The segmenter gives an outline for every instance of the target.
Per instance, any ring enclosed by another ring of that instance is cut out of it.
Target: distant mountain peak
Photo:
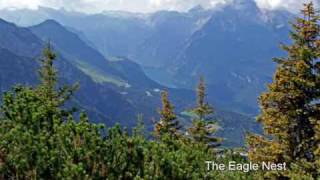
[[[47,19],[49,20],[46,20],[39,24],[34,26],[35,27],[40,27],[48,29],[51,29],[52,32],[53,30],[57,32],[56,33],[60,32],[61,34],[61,32],[68,33],[66,28],[58,22],[57,21],[52,19]]]
[[[194,7],[189,10],[190,13],[194,13],[201,12],[205,10],[203,7],[204,6],[201,6],[200,4]]]
[[[54,25],[63,26],[55,20],[51,19],[47,19],[49,20],[46,20],[39,25],[43,24],[47,24]]]

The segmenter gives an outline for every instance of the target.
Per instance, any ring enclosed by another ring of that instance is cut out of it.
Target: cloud
[[[42,0],[28,0],[24,1],[18,0],[0,0],[0,9],[9,8],[22,8],[35,9],[41,4]]]
[[[180,10],[186,10],[191,8],[197,5],[200,5],[206,8],[209,8],[214,6],[220,3],[225,3],[229,0],[150,0],[150,3],[153,9],[160,9],[165,8],[163,9]]]
[[[278,9],[280,8],[295,12],[302,8],[303,4],[303,3],[310,2],[310,0],[256,0],[257,3],[259,7],[269,9]],[[318,8],[320,4],[320,0],[313,0],[313,1]]]
[[[36,9],[40,6],[55,8],[55,9],[64,8],[68,10],[79,11],[91,13],[100,12],[106,10],[121,10],[137,12],[149,12],[166,9],[167,10],[173,10],[184,11],[189,9],[199,4],[207,8],[213,7],[220,3],[227,3],[233,0],[0,0],[0,9],[16,8],[17,9],[25,8],[32,9]],[[284,8],[289,10],[294,11],[300,8],[303,2],[305,2],[308,0],[255,0],[259,7],[270,9]],[[318,5],[320,0],[314,0]]]
[[[31,9],[35,9],[40,6],[55,8],[55,9],[64,8],[68,10],[81,11],[92,13],[95,12],[100,12],[104,10],[121,10],[137,12],[148,12],[166,9],[167,10],[176,10],[180,11],[187,10],[199,4],[203,6],[208,8],[213,6],[219,3],[224,3],[229,0],[0,0],[0,9],[5,9],[12,8],[19,9],[26,8]]]

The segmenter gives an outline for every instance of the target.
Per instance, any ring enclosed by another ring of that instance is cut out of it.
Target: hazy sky
[[[50,7],[56,9],[64,7],[65,9],[70,10],[92,13],[100,12],[104,10],[123,10],[137,12],[150,12],[163,9],[170,10],[175,10],[182,11],[187,10],[196,5],[200,4],[205,7],[210,7],[214,6],[219,3],[226,3],[234,0],[0,0],[0,9],[9,8],[24,8],[35,9],[40,6]],[[260,7],[271,9],[282,8],[288,9],[292,11],[296,10],[300,8],[302,3],[309,0],[255,0]],[[320,4],[320,0],[314,0],[315,3]],[[248,1],[246,0],[239,0],[242,1]]]

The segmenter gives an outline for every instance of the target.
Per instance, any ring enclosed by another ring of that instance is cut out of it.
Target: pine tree
[[[61,122],[68,118],[69,114],[75,111],[74,109],[66,111],[61,108],[65,103],[73,94],[78,87],[78,84],[71,86],[66,85],[62,87],[58,87],[58,75],[54,63],[57,57],[53,50],[53,49],[50,43],[47,43],[46,47],[43,49],[42,56],[40,60],[40,64],[41,66],[39,70],[39,75],[40,83],[35,90],[37,95],[46,106],[46,108],[42,111],[46,114],[44,118],[44,123],[49,127],[47,127],[49,131],[52,130],[53,124],[53,119],[58,116]]]
[[[48,103],[54,107],[58,107],[64,104],[73,94],[78,87],[78,83],[72,86],[64,86],[58,89],[57,84],[58,78],[57,71],[54,66],[54,62],[55,62],[57,57],[53,50],[53,49],[50,43],[47,43],[46,47],[43,50],[42,54],[42,58],[40,59],[41,67],[39,71],[39,77],[41,82],[39,86],[38,87],[38,92],[41,97],[42,97],[49,102]]]
[[[159,112],[160,116],[160,119],[158,123],[156,123],[154,131],[155,131],[155,135],[158,137],[162,137],[164,134],[168,134],[171,137],[175,137],[176,139],[179,135],[179,131],[181,128],[180,124],[174,111],[174,107],[170,102],[168,98],[168,92],[166,91],[161,92],[162,108]]]
[[[136,137],[144,137],[146,133],[145,130],[146,130],[145,128],[144,119],[143,121],[143,116],[142,114],[138,114],[137,117],[137,125],[132,129],[133,131],[132,130],[132,135]]]
[[[276,163],[285,163],[293,170],[290,173],[286,172],[271,174],[273,173],[266,174],[277,178],[292,177],[294,173],[298,172],[308,177],[314,177],[318,176],[314,164],[316,158],[314,152],[315,147],[318,143],[315,141],[316,131],[315,126],[320,120],[319,115],[320,81],[319,70],[320,65],[318,61],[320,57],[319,40],[320,36],[319,20],[319,16],[312,3],[304,4],[302,12],[303,18],[297,18],[295,23],[292,24],[293,30],[291,33],[292,45],[283,45],[282,48],[288,53],[288,57],[274,59],[278,65],[272,82],[268,87],[268,91],[260,96],[261,113],[256,120],[262,123],[264,131],[264,136],[252,135],[248,135],[249,157],[250,159],[257,162],[268,161]]]
[[[215,136],[217,124],[213,122],[210,116],[214,113],[214,109],[205,101],[206,93],[206,89],[204,79],[205,78],[201,77],[197,88],[197,105],[190,111],[196,116],[193,120],[192,125],[193,126],[188,129],[189,136],[190,135],[195,142],[200,142],[208,145],[211,147],[215,147],[219,146],[220,139],[216,137]]]
[[[41,83],[36,87],[17,86],[11,91],[4,94],[0,109],[0,147],[1,151],[6,157],[2,159],[5,163],[1,164],[0,170],[0,174],[4,174],[4,179],[39,179],[39,177],[46,179],[53,179],[57,174],[61,173],[61,169],[67,164],[65,157],[60,148],[65,146],[59,143],[61,138],[57,139],[60,129],[65,127],[64,120],[73,118],[69,112],[62,109],[65,102],[72,93],[73,88],[65,87],[57,91],[57,74],[53,64],[56,57],[49,44],[43,54],[43,59],[41,62],[40,77]],[[73,134],[70,130],[69,135]]]
[[[50,43],[49,42],[43,50],[42,55],[43,57],[40,59],[41,63],[41,67],[39,71],[39,75],[41,82],[40,86],[43,88],[44,92],[42,95],[43,96],[48,98],[52,100],[56,95],[56,91],[57,76],[57,72],[55,68],[54,67],[54,62],[56,59],[56,55],[53,51],[52,47]]]

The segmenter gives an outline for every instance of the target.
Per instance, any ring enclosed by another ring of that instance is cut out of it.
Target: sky
[[[48,7],[58,9],[63,8],[67,10],[73,11],[77,11],[89,13],[98,13],[105,10],[121,10],[135,12],[153,12],[159,10],[170,10],[185,11],[199,4],[206,8],[214,7],[218,4],[230,2],[234,0],[0,0],[0,9],[20,9],[24,8],[31,9],[36,9],[40,6]],[[287,9],[291,11],[295,11],[301,8],[302,3],[309,0],[255,0],[260,8],[273,9],[283,8]],[[320,5],[320,0],[313,0],[316,4]],[[248,1],[246,0],[239,0],[242,1]]]

